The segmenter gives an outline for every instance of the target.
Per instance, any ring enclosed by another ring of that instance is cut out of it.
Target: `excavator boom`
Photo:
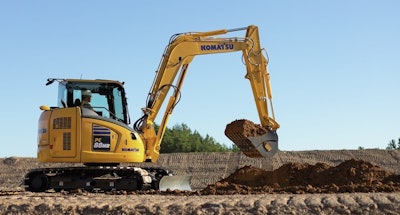
[[[242,53],[247,72],[245,76],[250,82],[259,117],[261,123],[260,128],[266,131],[262,136],[249,136],[246,134],[244,124],[234,123],[226,129],[225,134],[230,139],[249,157],[267,157],[272,156],[278,149],[277,143],[278,139],[276,131],[280,126],[275,120],[272,103],[272,94],[269,74],[267,70],[267,61],[262,52],[266,50],[261,48],[258,29],[257,26],[252,25],[247,27],[234,29],[195,33],[185,33],[173,35],[169,43],[164,52],[151,88],[148,95],[146,106],[143,110],[143,116],[134,128],[143,134],[148,146],[148,159],[155,161],[158,159],[160,146],[168,120],[175,106],[180,98],[180,91],[189,66],[194,57],[198,55],[225,53],[241,51]],[[164,115],[157,133],[154,130],[154,121],[161,108],[167,95],[172,88],[173,92],[169,99]],[[246,30],[246,37],[229,37],[225,38],[216,36],[242,30]]]

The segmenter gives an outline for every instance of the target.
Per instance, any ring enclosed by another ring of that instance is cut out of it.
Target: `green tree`
[[[397,144],[396,142],[393,138],[388,144],[386,148],[387,149],[400,149],[400,139],[399,137]]]
[[[182,123],[183,124],[173,126],[171,129],[167,127],[163,138],[161,146],[160,153],[188,152],[220,152],[239,151],[238,147],[234,146],[230,148],[224,145],[219,143],[212,137],[207,134],[204,138],[198,131],[192,131],[186,124]],[[156,130],[158,129],[158,125],[156,125]]]

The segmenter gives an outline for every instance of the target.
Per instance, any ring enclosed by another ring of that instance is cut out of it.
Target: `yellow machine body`
[[[41,106],[42,112],[39,119],[38,128],[38,146],[37,157],[40,162],[47,162],[99,164],[142,162],[146,161],[145,150],[145,142],[140,134],[129,126],[128,110],[123,83],[111,80],[56,79],[50,79],[49,83],[56,80],[59,82],[58,95],[59,106],[55,107]],[[86,90],[91,90],[91,101],[92,109],[81,107],[82,92]]]
[[[140,136],[132,130],[118,124],[100,119],[84,117],[81,112],[81,108],[77,107],[70,108],[60,108],[42,112],[39,122],[38,147],[38,152],[37,156],[40,162],[56,162],[79,163],[111,163],[134,162],[145,162],[144,143]]]

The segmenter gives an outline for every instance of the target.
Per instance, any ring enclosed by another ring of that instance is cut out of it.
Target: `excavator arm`
[[[165,131],[168,120],[180,98],[180,91],[190,63],[196,55],[224,53],[242,51],[244,60],[247,70],[245,77],[250,81],[262,128],[266,129],[268,133],[273,133],[272,141],[276,141],[276,146],[272,146],[276,150],[271,150],[271,146],[267,145],[264,140],[257,144],[262,146],[267,153],[259,153],[260,149],[242,132],[237,132],[237,128],[233,129],[233,134],[226,134],[245,154],[251,157],[265,157],[270,156],[268,152],[276,153],[277,147],[277,138],[275,130],[279,128],[279,124],[275,121],[272,104],[272,95],[267,68],[268,61],[262,54],[263,50],[260,44],[258,30],[256,26],[252,25],[247,27],[227,30],[219,30],[207,32],[177,34],[172,37],[164,52],[152,85],[147,98],[146,107],[142,109],[143,115],[135,124],[135,129],[142,134],[146,143],[146,155],[148,159],[154,162],[158,159],[161,141]],[[154,122],[165,100],[171,89],[173,90],[166,107],[159,129],[155,131],[154,126]],[[247,30],[246,36],[242,38],[235,37],[229,38],[214,37],[216,36],[242,30]],[[238,137],[237,133],[242,133]]]

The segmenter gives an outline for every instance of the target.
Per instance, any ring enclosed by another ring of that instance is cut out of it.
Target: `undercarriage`
[[[50,189],[54,189],[56,192],[80,189],[92,192],[102,192],[114,190],[123,190],[127,191],[148,190],[153,189],[158,191],[161,178],[172,175],[167,170],[158,168],[144,168],[125,166],[85,166],[83,167],[44,168],[32,169],[25,177],[24,184],[26,191],[39,192],[43,192]]]

